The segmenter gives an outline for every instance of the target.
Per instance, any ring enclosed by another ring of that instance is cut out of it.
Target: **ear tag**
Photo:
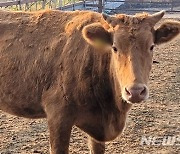
[[[97,47],[104,47],[107,43],[103,40],[99,39],[95,39],[94,41]]]

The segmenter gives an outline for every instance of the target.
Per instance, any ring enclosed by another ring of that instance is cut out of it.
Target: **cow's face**
[[[157,22],[164,16],[164,12],[160,12],[153,15],[143,14],[135,16],[119,15],[113,16],[103,15],[104,20],[109,24],[110,28],[109,30],[105,30],[105,28],[99,23],[95,23],[84,27],[83,31],[83,35],[86,41],[95,47],[100,49],[104,51],[108,50],[112,52],[111,64],[112,72],[121,89],[122,98],[126,101],[130,103],[140,102],[147,99],[149,95],[149,91],[147,86],[149,78],[149,74],[151,69],[152,63],[153,49],[155,45],[166,42],[177,36],[180,31],[180,22],[167,22],[161,25],[161,27],[155,30],[154,27]]]
[[[113,35],[112,54],[113,67],[115,68],[115,71],[119,85],[120,85],[123,99],[129,102],[139,102],[143,100],[147,99],[149,94],[147,86],[148,81],[152,63],[153,50],[154,44],[152,30],[149,26],[144,27],[136,26],[138,27],[124,26],[118,26],[114,31],[112,34]]]

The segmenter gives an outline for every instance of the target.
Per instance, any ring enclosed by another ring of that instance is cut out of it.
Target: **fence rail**
[[[47,8],[54,9],[60,7],[60,4],[62,0],[13,0],[15,1],[0,2],[0,7],[3,8],[8,8],[16,10],[27,10],[25,11],[30,10],[28,11],[35,10],[39,10]]]
[[[180,0],[170,0],[162,1],[164,0],[159,1],[147,0],[141,0],[141,3],[140,0],[136,0],[132,1],[132,0],[127,1],[123,0],[107,0],[107,2],[115,3],[124,3],[123,5],[119,5],[119,7],[111,8],[109,8],[105,6],[104,10],[109,11],[113,11],[130,12],[137,12],[141,11],[150,12],[156,12],[163,9],[164,10],[166,10],[166,12],[180,12]]]
[[[18,0],[16,1],[12,1],[4,2],[0,2],[0,7],[6,7],[16,5],[20,5],[30,3],[37,2],[40,0]]]
[[[163,9],[167,11],[168,12],[180,12],[180,0],[161,0],[157,1],[151,0],[11,0],[13,1],[5,2],[0,2],[0,7],[3,8],[8,8],[16,10],[29,10],[27,11],[38,10],[48,8],[52,9],[70,10],[74,10],[78,9],[80,10],[85,9],[89,9],[94,10],[100,12],[104,11],[109,13],[110,12],[127,12],[131,11],[135,12],[140,11],[150,11],[155,12],[161,9]]]

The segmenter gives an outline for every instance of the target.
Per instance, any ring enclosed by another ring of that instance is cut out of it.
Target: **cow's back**
[[[91,49],[82,38],[81,31],[82,27],[89,23],[99,21],[101,16],[91,12],[86,11],[64,12],[47,10],[49,11],[43,11],[31,13],[19,12],[12,12],[0,11],[0,90],[0,109],[16,115],[30,117],[44,117],[45,115],[41,105],[43,93],[52,87],[54,83],[61,74],[61,68],[63,64],[67,69],[72,71],[69,75],[62,77],[67,79],[65,82],[72,81],[71,77],[75,76],[77,79],[77,74],[82,72],[80,68],[85,69],[91,60],[92,56],[89,52]],[[77,70],[73,71],[71,65],[72,60]],[[85,66],[81,59],[87,59]],[[86,86],[89,86],[89,82]],[[67,90],[69,88],[67,84]]]

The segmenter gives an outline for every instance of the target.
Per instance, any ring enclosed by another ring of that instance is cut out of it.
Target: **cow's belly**
[[[25,102],[20,102],[16,103],[12,102],[7,102],[1,101],[0,104],[0,110],[4,111],[5,112],[16,116],[28,118],[45,118],[46,116],[46,115],[42,107],[38,104],[29,104]]]
[[[37,74],[33,75],[35,74],[24,72],[27,70],[28,72],[28,69],[22,67],[22,65],[14,64],[8,60],[7,59],[8,63],[6,64],[4,59],[2,60],[4,60],[0,65],[0,110],[1,110],[14,115],[29,118],[40,118],[45,117],[45,114],[41,105],[41,98],[43,87],[39,82],[41,81]],[[5,64],[9,66],[6,69]]]

